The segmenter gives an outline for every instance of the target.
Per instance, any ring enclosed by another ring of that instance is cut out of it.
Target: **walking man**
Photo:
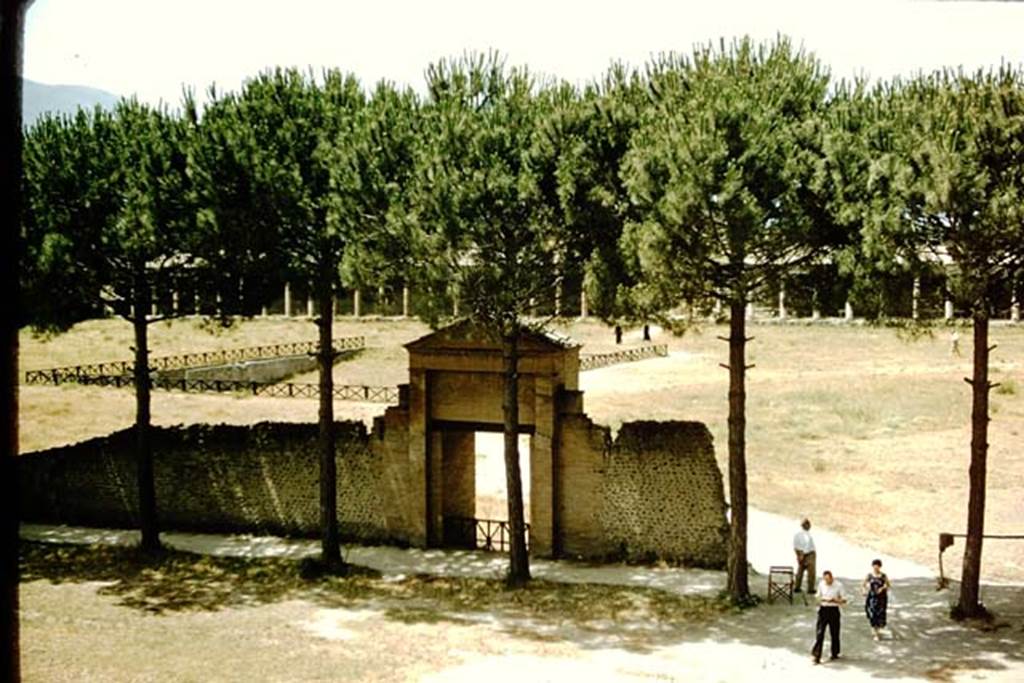
[[[816,636],[812,651],[814,663],[819,664],[822,653],[826,627],[828,628],[831,648],[831,660],[839,659],[840,652],[840,606],[846,603],[842,585],[839,581],[835,580],[831,571],[826,570],[818,587],[818,602],[819,606],[816,627]]]
[[[816,578],[816,558],[814,541],[810,533],[811,524],[808,518],[803,518],[801,525],[801,530],[796,533],[793,540],[793,545],[797,561],[797,572],[795,580],[795,592],[802,592],[802,580],[806,570],[807,576],[807,585],[808,593],[815,594],[814,582]]]

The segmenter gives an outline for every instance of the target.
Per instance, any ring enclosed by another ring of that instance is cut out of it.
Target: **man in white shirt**
[[[795,580],[795,592],[802,592],[802,581],[805,571],[807,572],[807,590],[811,595],[815,592],[814,583],[816,576],[816,557],[814,541],[810,533],[811,524],[808,518],[803,518],[801,525],[801,530],[794,535],[793,545],[797,561],[797,572]]]
[[[840,606],[846,604],[846,600],[841,582],[835,580],[830,570],[826,570],[818,587],[818,602],[819,606],[816,627],[816,637],[812,652],[815,665],[820,663],[826,627],[828,628],[831,648],[831,655],[830,659],[835,660],[840,656]]]

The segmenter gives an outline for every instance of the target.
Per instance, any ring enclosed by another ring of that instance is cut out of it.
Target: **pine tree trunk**
[[[510,568],[508,580],[511,586],[522,586],[530,580],[529,558],[526,543],[523,496],[519,458],[518,439],[519,410],[518,401],[518,330],[515,326],[511,329],[503,331],[502,347],[503,363],[503,422],[505,467],[506,473],[508,515],[510,531]]]
[[[318,447],[320,459],[320,512],[321,534],[321,559],[328,568],[342,565],[337,514],[337,483],[334,422],[333,381],[333,365],[334,355],[332,343],[333,329],[333,317],[331,313],[333,289],[331,285],[332,267],[327,267],[318,284],[318,297],[320,308],[320,315],[317,321],[319,334],[318,355],[319,387],[319,430]]]
[[[0,539],[0,582],[0,680],[20,681],[19,588],[19,484],[17,475],[18,451],[18,320],[20,312],[18,246],[20,209],[22,205],[20,187],[22,171],[21,60],[24,23],[24,2],[3,2],[0,18],[0,151],[0,211],[4,214],[0,237],[0,291],[4,292],[0,321],[2,325],[3,347],[0,358],[0,419],[3,428],[0,437],[0,492],[2,535]]]
[[[988,372],[989,357],[988,334],[989,322],[987,308],[980,306],[975,310],[973,323],[974,341],[972,391],[972,424],[971,457],[969,469],[969,492],[967,534],[963,559],[962,577],[959,601],[959,612],[965,617],[978,616],[983,612],[980,603],[980,573],[984,528],[986,486],[989,387]]]
[[[745,375],[746,371],[745,356],[746,337],[745,328],[745,300],[732,301],[730,309],[729,364],[730,375],[728,429],[730,512],[730,527],[727,571],[728,575],[728,593],[735,602],[741,603],[749,599],[747,548],[747,482],[745,452]]]
[[[133,296],[134,312],[133,321],[135,346],[134,353],[134,382],[136,398],[136,415],[135,428],[141,547],[145,552],[156,552],[161,548],[154,479],[151,431],[151,380],[148,359],[148,328],[147,313],[150,309],[151,299],[149,285],[144,276],[137,276]]]

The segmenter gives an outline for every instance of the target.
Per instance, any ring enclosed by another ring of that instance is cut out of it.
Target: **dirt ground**
[[[882,642],[873,642],[861,609],[856,576],[876,550],[853,545],[832,533],[819,532],[819,546],[846,587],[851,604],[843,610],[842,659],[815,668],[808,655],[816,618],[813,603],[779,601],[745,611],[728,610],[712,598],[723,580],[719,571],[535,561],[536,582],[526,595],[503,589],[497,578],[506,560],[501,555],[456,551],[351,547],[348,560],[383,573],[340,579],[300,580],[296,560],[317,552],[316,542],[238,536],[166,534],[167,545],[211,555],[173,554],[159,561],[142,560],[127,547],[134,533],[41,527],[22,531],[32,539],[84,543],[103,541],[105,546],[35,545],[27,547],[23,563],[22,620],[26,681],[248,681],[252,680],[333,681],[567,681],[795,681],[838,680],[1019,681],[1024,674],[1024,596],[1021,587],[986,587],[985,602],[1001,616],[988,626],[954,624],[947,619],[950,592],[936,592],[927,568],[884,557],[895,587]],[[751,561],[761,571],[789,537],[791,519],[758,512],[752,518]],[[755,592],[765,589],[764,573],[750,577]]]

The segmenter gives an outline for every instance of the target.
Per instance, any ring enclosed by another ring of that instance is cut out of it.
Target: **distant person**
[[[865,611],[873,632],[873,638],[877,641],[881,639],[881,629],[887,626],[887,610],[888,594],[891,584],[886,574],[881,570],[882,562],[879,558],[872,561],[872,570],[866,577],[862,585],[862,589],[865,596]]]
[[[826,570],[818,587],[818,602],[819,606],[816,627],[816,637],[812,652],[814,663],[819,665],[823,647],[826,627],[828,628],[831,648],[831,660],[839,659],[840,653],[840,606],[846,604],[842,583],[834,579],[831,571]]]
[[[957,329],[953,329],[950,336],[950,350],[951,356],[957,357],[961,357],[960,344],[960,337]]]
[[[816,576],[816,555],[814,541],[810,533],[811,524],[808,518],[804,518],[801,523],[801,530],[796,533],[793,540],[793,545],[797,563],[797,572],[795,580],[795,592],[802,592],[802,580],[806,570],[807,576],[807,585],[808,593],[815,594],[814,583]]]

